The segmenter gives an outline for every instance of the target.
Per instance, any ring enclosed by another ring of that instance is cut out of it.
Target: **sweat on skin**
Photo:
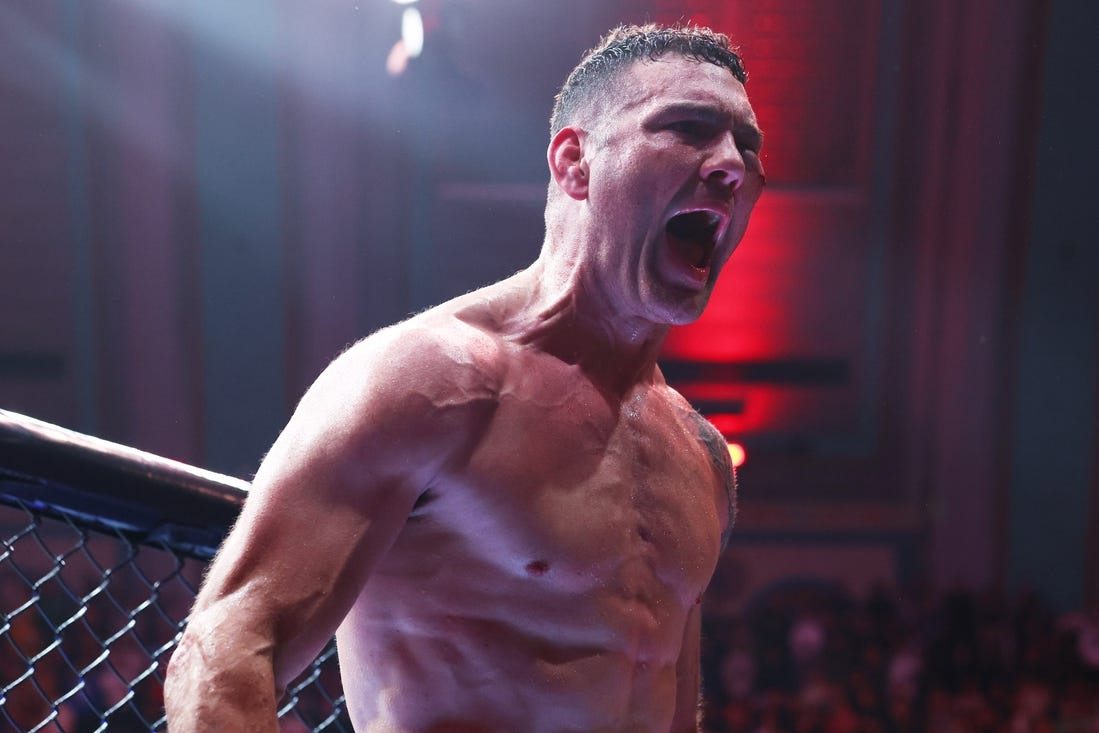
[[[667,329],[699,316],[763,189],[759,130],[743,86],[726,68],[671,53],[625,65],[607,102],[580,112],[551,139],[547,155],[551,178],[545,243],[537,261],[508,279],[450,301],[360,341],[331,364],[312,386],[266,458],[239,520],[213,564],[170,668],[165,694],[172,733],[206,730],[276,731],[275,704],[286,685],[336,633],[349,712],[357,731],[696,731],[699,693],[699,604],[735,512],[735,481],[722,438],[664,379],[655,361]]]

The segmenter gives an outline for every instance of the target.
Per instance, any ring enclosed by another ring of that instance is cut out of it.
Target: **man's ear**
[[[562,191],[575,200],[585,200],[588,195],[588,165],[583,153],[583,147],[585,132],[574,127],[564,127],[552,138],[547,151],[548,164],[554,181]]]

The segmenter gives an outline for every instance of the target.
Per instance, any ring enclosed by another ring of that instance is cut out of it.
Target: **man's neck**
[[[546,266],[545,258],[541,258],[529,268],[516,276],[517,284],[528,296],[515,313],[513,337],[517,340],[579,367],[597,386],[613,395],[624,396],[640,383],[662,381],[655,364],[669,327],[617,313],[578,272],[560,272]]]

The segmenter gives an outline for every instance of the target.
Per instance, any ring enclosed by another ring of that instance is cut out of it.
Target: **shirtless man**
[[[759,130],[742,83],[745,74],[723,35],[648,26],[613,30],[570,76],[555,105],[548,155],[550,178],[543,251],[529,269],[367,337],[333,362],[310,389],[259,470],[241,516],[212,566],[169,670],[166,693],[170,731],[276,731],[276,700],[335,632],[351,719],[359,733],[627,731],[696,731],[699,694],[699,604],[734,516],[735,481],[723,438],[666,384],[655,361],[668,328],[700,316],[720,270],[742,236],[763,185]]]

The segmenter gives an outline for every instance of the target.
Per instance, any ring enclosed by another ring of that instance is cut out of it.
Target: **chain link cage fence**
[[[165,731],[162,688],[167,662],[180,637],[205,568],[238,513],[248,489],[246,483],[0,410],[0,731],[61,733]],[[281,700],[279,714],[282,732],[353,731],[345,711],[334,643],[330,643]]]

